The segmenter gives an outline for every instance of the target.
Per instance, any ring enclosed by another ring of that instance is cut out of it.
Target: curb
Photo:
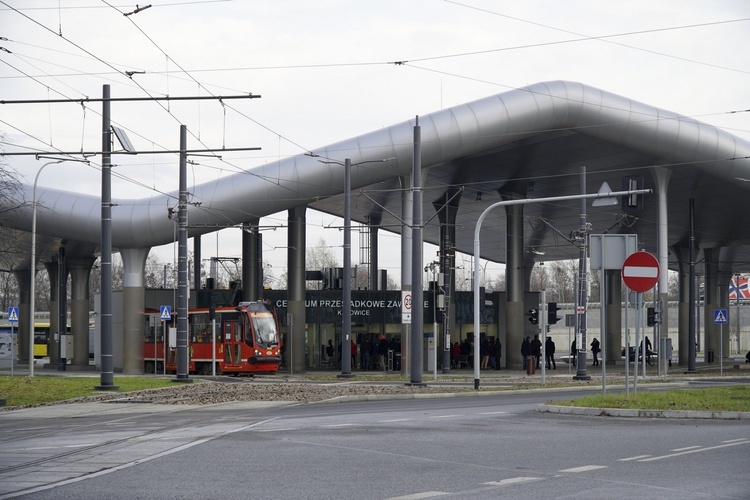
[[[595,408],[551,405],[545,404],[539,404],[536,411],[566,415],[592,416],[613,417],[638,418],[692,419],[744,420],[750,420],[750,412],[743,412],[721,411],[716,412],[706,411],[668,410],[632,409],[600,408]]]

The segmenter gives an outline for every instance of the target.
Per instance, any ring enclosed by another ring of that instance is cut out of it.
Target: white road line
[[[650,457],[652,455],[638,455],[640,456],[636,456],[625,458],[619,459],[619,461],[628,461],[637,460]]]
[[[435,497],[447,495],[450,493],[438,491],[428,491],[402,496],[396,497],[392,497],[385,500],[418,500]]]
[[[700,448],[702,447],[700,446],[694,445],[696,446],[691,446],[680,448],[669,450],[673,452],[678,452],[683,451]]]
[[[404,418],[400,418],[402,419],[393,419],[381,420],[377,422],[379,423],[386,423],[401,422],[412,421],[415,419]]]
[[[428,418],[452,418],[461,416],[462,415],[455,414],[453,415],[441,415],[431,416]]]
[[[299,430],[299,428],[294,428],[288,427],[290,428],[281,428],[261,429],[255,429],[254,432],[271,432],[288,431],[292,431]]]
[[[722,441],[722,443],[732,443],[746,441],[749,439],[747,438],[737,438],[739,439],[734,439],[730,440]]]
[[[357,426],[361,424],[349,423],[343,423],[341,424],[333,424],[322,426],[324,427],[331,428],[344,427],[353,426]]]
[[[513,478],[509,478],[498,481],[493,481],[480,483],[484,485],[495,486],[504,486],[508,485],[521,483],[535,481],[545,479],[540,477],[515,477]]]
[[[481,412],[477,414],[482,415],[490,415],[505,414],[509,414],[508,412],[502,411],[495,411],[493,412]]]
[[[745,440],[738,442],[733,442],[715,446],[689,450],[670,454],[643,459],[638,461],[646,462],[664,459],[689,454],[700,452],[713,450],[738,445],[745,444],[749,444],[750,440]]]
[[[587,465],[585,466],[575,467],[573,468],[561,470],[559,472],[575,473],[586,472],[603,468],[607,468],[609,466],[601,465]]]

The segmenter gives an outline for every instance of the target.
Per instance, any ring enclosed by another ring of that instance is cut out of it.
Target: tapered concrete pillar
[[[443,322],[443,333],[436,346],[439,350],[443,373],[450,373],[450,354],[451,332],[458,331],[455,322],[455,272],[456,220],[461,195],[459,189],[450,189],[432,204],[438,214],[440,225],[440,239],[439,243],[440,255],[440,271],[444,277],[443,288],[446,313]]]
[[[33,330],[33,325],[30,321],[29,315],[30,313],[30,293],[31,281],[29,268],[13,271],[19,288],[19,303],[18,342],[18,358],[21,363],[29,363],[29,345],[30,334]]]
[[[506,345],[504,349],[507,366],[514,369],[521,369],[523,364],[521,353],[521,346],[524,335],[524,295],[525,271],[523,247],[524,238],[523,227],[523,205],[510,205],[505,207],[507,220],[506,247],[506,335]],[[521,198],[517,195],[502,196],[506,199]]]
[[[243,225],[242,238],[242,280],[243,300],[248,301],[256,301],[263,298],[263,276],[264,272],[262,264],[262,241],[258,226],[259,222],[259,218],[254,218]]]
[[[660,268],[660,274],[658,282],[658,291],[661,302],[661,324],[659,328],[661,338],[668,338],[669,313],[668,300],[669,293],[668,286],[668,257],[669,253],[668,236],[668,186],[672,171],[662,167],[657,167],[652,170],[657,186],[658,215],[657,236],[657,257]],[[659,346],[654,343],[654,349],[659,350]]]
[[[58,260],[54,259],[45,263],[45,266],[50,284],[50,299],[49,303],[50,323],[50,332],[58,332],[59,318],[59,289],[58,266]],[[48,345],[48,352],[50,360],[50,367],[57,367],[59,358],[59,342],[55,341],[51,334]]]
[[[67,265],[71,278],[71,298],[70,302],[71,310],[70,320],[74,351],[72,365],[78,367],[89,367],[89,312],[91,308],[89,301],[89,280],[92,267],[95,261],[94,255],[82,258],[67,259]]]
[[[380,214],[371,214],[368,221],[369,229],[368,233],[369,239],[370,259],[370,263],[367,286],[369,290],[378,290],[378,280],[379,258],[378,246],[379,226],[381,222],[381,218]],[[387,286],[387,282],[384,286],[383,291]]]
[[[193,237],[193,289],[198,291],[201,287],[201,271],[202,255],[201,236],[197,235]]]
[[[124,272],[123,279],[123,320],[122,339],[113,338],[113,346],[122,346],[122,359],[121,368],[123,374],[144,374],[143,352],[145,329],[145,289],[144,274],[146,262],[150,248],[135,248],[133,249],[121,249],[120,253],[123,261]],[[117,359],[115,347],[115,369]]]
[[[689,249],[681,247],[673,247],[672,250],[677,258],[678,268],[678,336],[676,346],[678,354],[678,365],[682,367],[687,367],[689,358],[689,348],[690,306],[689,302],[690,282]]]
[[[305,348],[305,325],[306,321],[305,308],[305,296],[306,220],[306,206],[301,206],[288,210],[288,306],[287,311],[291,318],[292,324],[288,326],[287,344],[284,348],[288,366],[294,371],[302,371],[306,369]]]
[[[704,341],[703,346],[704,362],[708,363],[710,362],[718,364],[720,347],[719,342],[719,326],[714,323],[714,310],[722,307],[721,306],[719,262],[720,249],[716,248],[704,249],[705,260],[704,305],[703,319],[704,317]]]
[[[605,307],[606,317],[606,352],[602,354],[604,359],[608,365],[616,365],[621,363],[622,335],[622,282],[620,270],[605,270],[605,277],[606,301]]]

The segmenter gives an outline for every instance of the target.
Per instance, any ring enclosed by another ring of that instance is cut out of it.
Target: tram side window
[[[190,317],[190,337],[192,342],[207,343],[212,341],[211,334],[211,325],[208,321],[208,314],[195,314]]]

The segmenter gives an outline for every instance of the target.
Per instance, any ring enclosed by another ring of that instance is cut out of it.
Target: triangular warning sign
[[[17,309],[13,308],[10,309],[8,320],[12,322],[16,322],[19,321],[18,316]]]

